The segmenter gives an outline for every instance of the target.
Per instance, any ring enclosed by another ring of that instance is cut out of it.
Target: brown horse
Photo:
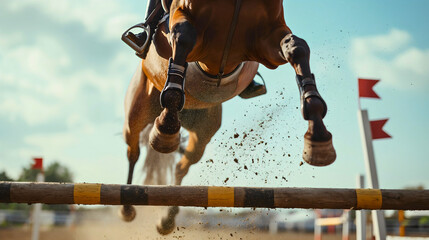
[[[284,19],[282,0],[173,0],[169,10],[169,23],[165,22],[160,25],[154,35],[154,41],[141,65],[137,70],[128,89],[125,104],[126,119],[124,126],[124,135],[128,148],[127,153],[129,164],[128,184],[131,184],[134,167],[139,157],[139,134],[148,124],[155,123],[150,135],[150,144],[155,150],[165,153],[174,151],[180,143],[179,131],[182,125],[189,133],[189,142],[182,158],[176,166],[175,177],[175,184],[180,185],[191,165],[197,163],[203,155],[206,146],[221,126],[222,102],[240,94],[252,80],[256,73],[259,62],[272,70],[289,62],[295,70],[297,81],[301,96],[301,109],[304,119],[308,121],[308,129],[304,136],[304,145],[303,158],[307,163],[317,166],[324,166],[334,162],[336,155],[332,143],[332,137],[325,127],[322,120],[326,113],[327,107],[317,90],[315,81],[309,65],[310,50],[306,42],[292,34]],[[166,218],[162,220],[157,230],[164,235],[174,230],[174,219],[178,211],[178,207],[170,207]],[[131,206],[124,206],[122,212],[124,219],[130,221],[135,217],[135,209]],[[184,86],[186,74],[186,88]]]

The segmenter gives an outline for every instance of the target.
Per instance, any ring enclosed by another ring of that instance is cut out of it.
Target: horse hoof
[[[304,138],[304,146],[303,157],[304,161],[313,166],[326,166],[331,164],[335,161],[336,157],[336,153],[332,143],[332,137],[330,140],[323,142],[315,142],[308,139]]]
[[[172,218],[166,217],[167,218],[162,218],[160,223],[158,224],[157,224],[156,228],[159,234],[163,235],[167,235],[173,232],[175,227],[175,219],[173,216]]]
[[[158,128],[154,125],[151,130],[149,138],[149,142],[152,148],[158,152],[163,153],[169,153],[173,152],[177,150],[180,144],[180,131],[177,132],[173,134],[168,134],[160,132]]]
[[[120,215],[123,221],[124,220],[126,222],[130,222],[134,220],[136,216],[136,212],[134,207],[130,205],[125,205],[127,206],[122,206],[120,210]]]

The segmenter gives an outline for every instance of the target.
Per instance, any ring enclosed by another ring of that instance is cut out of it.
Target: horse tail
[[[152,128],[154,124],[150,124],[141,132],[140,139],[140,143],[146,150],[146,154],[144,162],[143,171],[145,175],[144,185],[170,185],[174,184],[174,167],[179,155],[177,151],[172,153],[166,154],[160,153],[154,150],[149,144],[149,135]]]

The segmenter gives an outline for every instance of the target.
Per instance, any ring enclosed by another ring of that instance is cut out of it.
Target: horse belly
[[[185,86],[186,99],[185,106],[186,109],[199,109],[212,107],[228,100],[238,95],[248,86],[255,76],[259,67],[259,63],[251,61],[243,63],[241,70],[236,73],[232,82],[227,87],[219,86],[221,87],[206,86],[202,83],[201,74],[203,74],[201,70],[189,67],[186,75]],[[159,56],[155,47],[152,45],[148,53],[147,59],[142,61],[142,70],[151,82],[153,83],[157,90],[162,91],[167,77],[168,64],[168,60]],[[196,63],[190,63],[191,66]]]
[[[236,96],[242,92],[253,80],[258,70],[259,64],[258,62],[252,62],[246,62],[239,76],[237,88],[234,96]]]
[[[253,79],[256,74],[258,67],[258,63],[254,62],[245,62],[239,65],[235,71],[235,72],[230,75],[223,78],[219,86],[217,85],[218,79],[213,76],[210,76],[198,67],[198,63],[194,62],[189,64],[186,75],[185,88],[186,93],[196,99],[202,102],[213,103],[219,104],[228,100],[236,96],[246,88]]]

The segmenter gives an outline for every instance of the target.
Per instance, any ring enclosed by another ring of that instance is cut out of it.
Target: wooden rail
[[[146,186],[99,184],[43,183],[0,182],[0,203],[30,203],[108,205],[137,205],[170,206],[222,207],[280,208],[335,209],[380,209],[403,210],[429,210],[429,190],[406,190],[352,189],[308,188],[264,188],[242,187],[218,187],[196,186]]]

